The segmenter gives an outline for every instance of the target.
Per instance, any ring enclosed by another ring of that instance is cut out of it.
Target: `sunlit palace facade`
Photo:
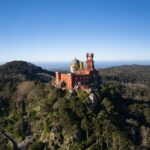
[[[98,71],[96,70],[94,66],[94,62],[93,57],[94,59],[94,54],[92,53],[87,53],[86,56],[86,66],[84,69],[84,63],[75,58],[71,63],[70,68],[70,72],[68,73],[62,73],[58,71],[56,72],[55,85],[56,87],[61,88],[63,83],[64,85],[65,83],[65,87],[69,90],[79,89],[84,90],[89,90],[87,89],[91,88],[96,85],[99,79]]]

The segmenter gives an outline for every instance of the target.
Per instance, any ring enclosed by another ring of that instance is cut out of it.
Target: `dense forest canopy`
[[[126,65],[124,66],[114,67],[102,69],[99,69],[99,71],[101,75],[102,76],[104,81],[117,81],[121,83],[131,83],[140,84],[144,84],[148,86],[150,86],[150,75],[149,77],[150,71],[150,66],[146,65]]]
[[[28,150],[110,150],[125,150],[150,149],[150,85],[150,66],[125,66],[102,69],[99,70],[101,78],[101,84],[98,89],[94,91],[95,99],[94,101],[90,99],[91,92],[79,91],[71,93],[65,90],[55,88],[50,81],[55,73],[44,70],[41,68],[25,62],[11,62],[0,67],[0,126],[11,135],[17,141],[18,145],[22,145],[22,142],[26,140],[29,134],[32,138],[32,142],[26,145]],[[0,150],[10,150],[14,148],[11,142],[0,133]]]
[[[103,83],[108,83],[106,84],[113,83],[116,85],[120,84],[121,85],[125,87],[125,89],[124,87],[126,93],[125,94],[126,97],[129,98],[145,101],[149,101],[150,99],[150,66],[138,65],[129,65],[131,66],[126,65],[126,66],[113,67],[104,69],[100,69],[99,71],[101,76],[102,82]]]

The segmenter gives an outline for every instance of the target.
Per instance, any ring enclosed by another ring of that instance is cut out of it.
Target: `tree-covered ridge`
[[[140,103],[136,101],[129,101],[126,99],[122,98],[122,92],[119,88],[112,85],[102,85],[100,90],[95,93],[97,97],[96,103],[96,107],[94,107],[93,102],[89,99],[89,94],[83,91],[79,91],[75,93],[70,93],[66,91],[59,89],[54,88],[49,83],[48,85],[37,83],[30,81],[25,81],[17,86],[17,90],[12,94],[12,101],[8,110],[7,114],[4,114],[0,120],[3,127],[4,128],[15,137],[18,142],[23,140],[25,135],[24,135],[22,123],[22,111],[21,102],[22,98],[26,99],[27,110],[29,119],[29,125],[34,138],[34,142],[30,145],[28,149],[51,149],[63,149],[61,150],[70,149],[77,149],[81,150],[88,149],[93,150],[100,149],[104,150],[110,149],[114,150],[119,149],[123,150],[130,149],[135,149],[139,147],[149,148],[150,122],[150,109],[148,103]],[[8,146],[12,146],[1,136],[1,145],[5,141],[8,149]]]
[[[144,84],[150,86],[150,66],[148,65],[126,65],[124,66],[112,67],[103,69],[99,69],[99,72],[102,77],[103,81],[116,81],[122,83],[129,83],[140,84]]]
[[[51,81],[53,76],[54,76],[54,72],[49,71],[45,70],[40,67],[34,65],[30,63],[22,61],[12,61],[14,62],[9,62],[5,64],[0,66],[0,105],[1,107],[4,106],[8,106],[9,104],[11,94],[16,90],[16,86],[20,83],[24,81],[33,80],[31,81],[42,82],[49,82]],[[1,108],[0,111],[1,112],[5,111]],[[7,107],[6,108],[7,111]]]
[[[12,83],[14,84],[25,80],[33,80],[45,82],[49,82],[54,75],[55,75],[54,72],[49,71],[45,70],[40,67],[36,66],[33,64],[23,61],[12,61],[0,66],[0,88],[4,86],[2,85],[6,83],[4,82],[8,82],[5,84]]]
[[[150,99],[150,66],[134,65],[130,65],[132,66],[125,66],[113,67],[99,70],[100,76],[101,74],[102,83],[108,83],[106,84],[113,83],[116,85],[120,85],[124,86],[124,95],[127,99],[128,98],[145,101],[149,101]]]
[[[113,145],[117,147],[127,148],[132,147],[132,142],[126,138],[123,134],[123,130],[120,125],[116,125],[115,117],[117,121],[118,115],[116,110],[115,112],[115,107],[109,97],[98,97],[96,107],[93,107],[93,103],[89,98],[87,92],[79,91],[76,93],[71,94],[65,91],[46,85],[34,84],[36,83],[29,81],[31,82],[24,82],[19,85],[13,96],[16,97],[16,101],[13,101],[13,106],[16,108],[10,108],[8,114],[9,115],[3,115],[3,120],[1,120],[1,123],[5,129],[11,133],[16,139],[21,141],[25,137],[22,129],[21,102],[21,98],[26,98],[27,107],[30,125],[31,130],[34,136],[35,142],[30,147],[30,149],[36,149],[40,144],[43,150],[45,146],[48,149],[89,149],[107,149],[111,147],[114,134],[121,140],[120,143],[114,142]],[[43,89],[47,89],[46,91]]]
[[[134,93],[137,98],[133,97],[133,91],[128,95],[130,91],[128,88],[128,83],[114,80],[104,80],[103,75],[101,75],[102,79],[102,83],[98,89],[93,91],[95,98],[94,102],[90,97],[91,93],[79,90],[76,92],[71,93],[68,91],[53,87],[51,83],[46,83],[41,80],[27,80],[16,83],[10,82],[14,87],[13,89],[4,87],[1,93],[0,106],[0,126],[13,136],[20,146],[25,139],[27,135],[30,134],[33,140],[28,146],[27,144],[29,150],[133,150],[141,149],[148,150],[150,147],[150,105],[148,97],[145,101],[143,96],[139,99],[139,92]],[[5,137],[0,134],[0,148],[3,150],[9,150],[14,149],[12,145]],[[130,87],[132,90],[137,83],[130,82]],[[26,123],[22,120],[27,120],[27,123]],[[141,86],[138,88],[143,90]]]

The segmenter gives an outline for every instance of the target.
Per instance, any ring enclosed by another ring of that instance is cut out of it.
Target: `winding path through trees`
[[[25,137],[25,138],[22,142],[18,143],[10,134],[1,127],[0,128],[0,133],[10,141],[12,142],[14,149],[15,150],[26,150],[29,145],[33,142],[33,137],[31,132],[30,129],[28,122],[28,118],[26,108],[26,100],[24,99],[22,99],[22,114],[23,126],[23,130]]]
[[[14,147],[14,150],[19,150],[18,144],[17,143],[15,139],[7,132],[2,128],[0,126],[0,133],[4,136],[10,141],[11,141]]]

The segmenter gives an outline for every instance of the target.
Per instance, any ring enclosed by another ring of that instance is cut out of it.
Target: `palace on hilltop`
[[[94,62],[93,57],[94,59],[94,54],[92,53],[87,53],[86,56],[86,65],[84,69],[84,63],[81,61],[75,58],[71,63],[70,68],[70,72],[68,73],[62,73],[58,71],[56,72],[55,85],[56,87],[60,88],[64,86],[69,90],[79,89],[83,90],[87,90],[91,88],[94,88],[97,84],[98,86],[99,77],[98,72],[95,68],[94,66]]]

